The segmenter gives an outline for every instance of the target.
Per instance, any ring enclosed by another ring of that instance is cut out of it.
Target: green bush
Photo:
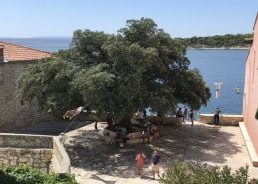
[[[221,168],[208,166],[207,164],[191,163],[181,162],[177,161],[172,164],[172,165],[162,177],[160,182],[164,184],[246,184],[248,180],[248,166],[239,168],[236,172],[232,172],[230,167],[226,166]]]
[[[77,184],[77,183],[74,176],[69,174],[66,175],[62,177],[59,177],[59,175],[54,173],[50,173],[50,174],[43,172],[37,169],[25,166],[18,166],[20,167],[10,168],[0,168],[0,174],[1,184]]]

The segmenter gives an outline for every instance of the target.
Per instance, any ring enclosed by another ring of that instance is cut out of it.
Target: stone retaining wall
[[[9,166],[26,165],[38,168],[44,171],[49,171],[50,169],[58,173],[70,173],[70,159],[68,155],[60,141],[60,137],[56,137],[40,135],[20,134],[16,134],[0,133],[0,166]]]
[[[181,117],[173,117],[175,116],[167,117],[163,117],[162,121],[159,117],[155,116],[145,116],[144,119],[145,122],[150,122],[165,125],[177,126],[181,126],[182,124],[183,118]],[[132,118],[132,123],[139,123],[136,121],[136,117]]]
[[[52,155],[52,149],[30,149],[12,148],[0,148],[0,167],[3,166],[11,166],[25,165],[34,167],[46,172],[50,171],[49,170],[49,166],[51,161]]]
[[[239,122],[242,122],[243,120],[243,116],[241,115],[222,115],[221,117],[220,115],[219,121],[219,125],[226,126],[239,126]],[[212,114],[199,114],[198,116],[198,120],[200,123],[213,124],[214,122],[214,115]]]

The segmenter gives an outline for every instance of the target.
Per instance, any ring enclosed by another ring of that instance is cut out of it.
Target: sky
[[[254,21],[258,10],[258,0],[1,0],[0,37],[23,37],[72,36],[74,30],[81,29],[89,29],[93,31],[103,31],[110,34],[115,33],[119,29],[126,26],[126,20],[131,19],[139,19],[143,17],[152,19],[157,23],[158,27],[163,29],[173,37],[209,36],[216,35],[244,33],[251,33],[253,28]]]

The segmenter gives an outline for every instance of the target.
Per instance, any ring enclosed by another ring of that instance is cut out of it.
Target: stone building
[[[14,132],[19,129],[23,127],[27,127],[45,120],[45,116],[39,113],[35,107],[35,105],[30,104],[26,104],[22,105],[15,97],[16,86],[16,82],[21,73],[23,72],[27,65],[39,61],[40,59],[50,57],[50,53],[38,50],[25,47],[10,43],[0,41],[0,132]]]
[[[252,42],[246,62],[245,75],[245,83],[243,97],[243,109],[244,123],[242,123],[242,128],[240,123],[240,126],[242,130],[246,143],[251,159],[254,165],[258,167],[258,156],[257,158],[258,152],[258,121],[255,117],[256,112],[258,108],[258,14],[257,14],[253,29],[253,35]]]

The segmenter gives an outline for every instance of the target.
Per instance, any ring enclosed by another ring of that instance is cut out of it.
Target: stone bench
[[[127,135],[127,138],[129,138],[126,143],[131,144],[139,143],[143,143],[143,136],[140,131],[138,132],[132,132]],[[102,137],[106,142],[111,143],[115,143],[116,139],[115,141],[116,136],[116,132],[106,129],[104,129],[103,132],[100,132],[101,139]],[[145,137],[145,141],[149,140],[148,139],[148,137]]]

